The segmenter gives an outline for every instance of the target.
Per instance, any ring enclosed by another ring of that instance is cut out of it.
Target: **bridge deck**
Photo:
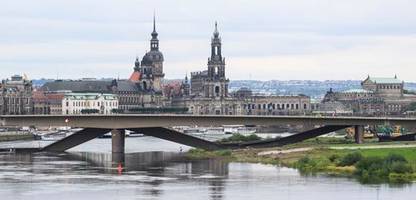
[[[72,115],[68,116],[60,115],[31,115],[9,116],[0,116],[0,123],[4,126],[66,126],[86,128],[99,128],[112,129],[158,127],[187,126],[210,126],[233,125],[239,124],[244,125],[285,125],[289,124],[314,125],[376,125],[385,124],[400,125],[408,127],[415,127],[416,123],[416,118],[396,118],[374,117],[328,117],[306,116],[262,116],[246,115],[242,116],[220,115],[172,115],[174,114],[166,115],[151,114],[145,115],[124,115]]]

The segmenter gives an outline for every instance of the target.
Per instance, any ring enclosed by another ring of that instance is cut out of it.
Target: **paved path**
[[[395,148],[412,148],[416,147],[416,144],[393,144],[391,145],[374,145],[352,146],[333,146],[328,148],[331,149],[340,150],[345,149],[378,149]]]
[[[313,150],[313,148],[309,147],[305,148],[298,148],[282,150],[265,151],[258,153],[259,156],[270,155],[286,154],[288,153],[303,152]]]
[[[391,145],[374,145],[346,146],[335,146],[329,147],[329,149],[338,150],[342,150],[367,149],[379,149],[398,148],[416,148],[416,144],[393,144]],[[313,147],[307,147],[305,148],[298,148],[281,150],[263,151],[258,153],[257,155],[261,156],[270,155],[275,155],[300,152],[310,151],[314,149]]]

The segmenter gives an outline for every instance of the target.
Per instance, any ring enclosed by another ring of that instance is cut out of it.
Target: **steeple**
[[[221,49],[221,37],[220,39],[219,34],[217,22],[215,22],[215,29],[213,35],[213,37],[211,43],[211,60],[216,61],[220,61],[222,60]]]
[[[217,26],[217,21],[215,21],[215,28],[213,36],[214,34],[214,38],[218,38],[219,34]]]
[[[159,42],[158,37],[157,39],[158,33],[156,31],[156,25],[155,14],[154,12],[153,19],[153,32],[151,34],[152,37],[151,42],[151,51],[158,51],[159,49]]]

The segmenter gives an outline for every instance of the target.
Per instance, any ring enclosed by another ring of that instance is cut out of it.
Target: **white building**
[[[113,114],[114,110],[118,109],[118,104],[119,104],[117,96],[113,94],[89,93],[69,93],[64,96],[62,103],[62,115],[81,114]]]

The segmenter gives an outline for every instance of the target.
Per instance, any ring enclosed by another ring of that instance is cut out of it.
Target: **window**
[[[215,92],[216,96],[219,96],[220,90],[219,86],[216,86],[215,88]]]

